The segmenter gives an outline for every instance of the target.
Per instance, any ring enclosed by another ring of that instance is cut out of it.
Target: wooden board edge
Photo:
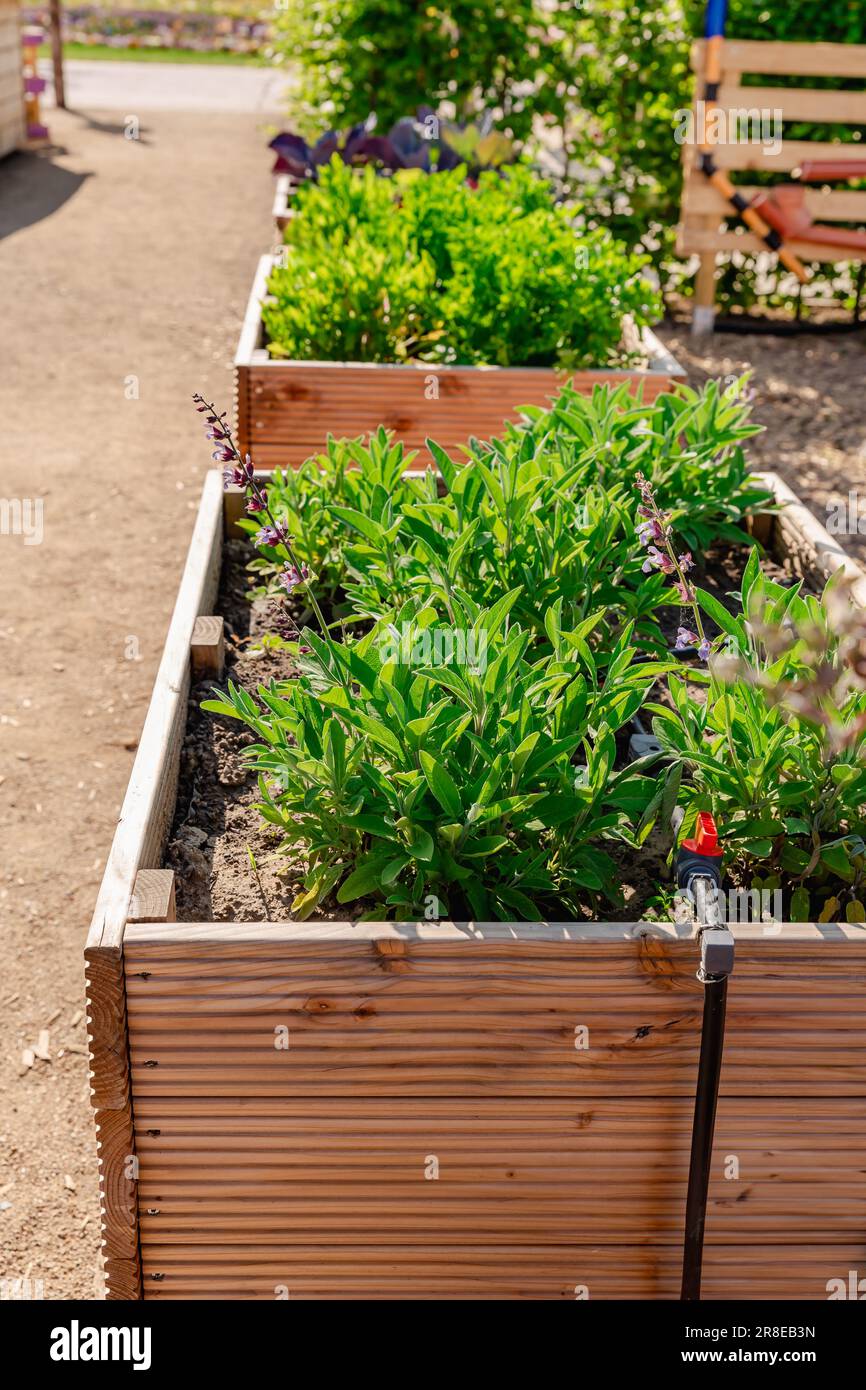
[[[770,547],[781,560],[792,564],[798,573],[811,570],[825,581],[839,569],[843,569],[852,582],[852,599],[866,609],[866,571],[826,529],[788,484],[776,472],[755,472],[754,477],[772,491],[775,501],[783,510],[773,517]],[[804,556],[809,562],[804,564]]]
[[[377,943],[382,953],[400,954],[408,943],[443,944],[530,944],[545,943],[581,945],[630,944],[638,947],[644,942],[687,942],[695,938],[694,924],[599,922],[535,923],[507,922],[477,923],[437,922],[325,922],[297,921],[266,923],[220,923],[129,924],[124,940],[131,946],[170,944],[270,945],[344,941]],[[744,922],[730,925],[737,942],[787,943],[848,942],[866,945],[866,923],[774,923]]]
[[[239,451],[243,456],[252,452],[251,389],[251,371],[263,341],[262,302],[266,294],[268,279],[276,259],[272,254],[264,254],[258,261],[242,324],[234,360],[234,421]]]
[[[207,473],[187,558],[137,752],[100,889],[87,941],[87,948],[108,947],[119,948],[138,868],[159,867],[162,846],[155,843],[154,824],[166,809],[159,803],[169,795],[171,787],[170,763],[173,753],[180,753],[176,736],[179,725],[181,740],[185,721],[185,704],[190,672],[190,641],[197,616],[212,611],[217,592],[222,554],[223,522],[222,474],[214,468]],[[145,863],[147,849],[155,863]]]
[[[260,345],[262,330],[261,305],[266,294],[268,278],[276,261],[276,257],[268,252],[259,258],[242,324],[233,366],[237,369],[252,366],[254,361],[253,355]]]
[[[684,259],[692,255],[742,253],[756,254],[766,252],[767,248],[759,238],[745,231],[734,231],[724,232],[694,226],[692,222],[677,225],[677,253]],[[866,260],[866,251],[859,251],[853,248],[832,247],[820,242],[805,242],[795,239],[786,242],[787,248],[805,262],[815,262],[839,264],[846,262],[858,264]]]
[[[293,214],[290,203],[296,185],[291,175],[284,173],[276,176],[272,215],[278,230],[282,232]]]
[[[223,530],[222,475],[217,469],[208,471],[166,642],[84,951],[91,1099],[94,1108],[99,1166],[103,1256],[108,1298],[128,1300],[142,1298],[135,1157],[122,940],[139,868],[158,867],[162,849],[161,840],[173,814],[176,771],[186,719],[186,701],[190,675],[190,641],[196,618],[214,606],[221,562]]]
[[[660,374],[670,378],[672,385],[679,381],[685,382],[687,378],[686,370],[660,340],[652,329],[645,327],[642,331],[642,341],[649,365],[645,376]]]
[[[776,40],[751,40],[726,38],[723,49],[723,72],[733,71],[737,73],[811,77],[820,76],[855,79],[866,78],[866,45],[845,44],[825,42],[795,42]],[[703,73],[706,40],[702,38],[693,42],[690,55],[692,70],[697,73]]]
[[[616,384],[622,381],[655,383],[686,379],[687,372],[650,329],[645,328],[640,336],[651,365],[644,367],[587,367],[578,369],[551,367],[517,366],[504,367],[493,364],[440,364],[421,361],[401,362],[377,362],[259,358],[254,355],[259,345],[249,334],[244,339],[244,352],[239,348],[234,360],[239,382],[241,373],[263,373],[266,378],[275,373],[291,374],[352,372],[358,375],[392,377],[398,380],[430,376],[441,377],[465,377],[470,381],[488,378],[507,383],[510,377],[520,375],[562,386],[571,380],[579,381],[589,379]],[[254,327],[257,338],[261,339],[261,317],[259,312]]]

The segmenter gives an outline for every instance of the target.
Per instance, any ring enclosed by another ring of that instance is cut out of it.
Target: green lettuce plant
[[[430,179],[415,171],[401,171],[388,179],[377,177],[372,167],[354,171],[336,158],[322,168],[318,182],[301,184],[295,199],[296,214],[287,225],[285,261],[272,270],[262,314],[271,356],[297,359],[396,362],[416,359],[433,363],[584,366],[623,363],[630,358],[622,343],[624,317],[641,326],[657,320],[662,310],[658,295],[641,274],[647,259],[631,255],[602,229],[580,234],[567,207],[554,204],[549,185],[522,165],[480,175],[476,187],[468,186],[463,166]]]

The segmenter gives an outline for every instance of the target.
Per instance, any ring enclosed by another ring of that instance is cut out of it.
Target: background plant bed
[[[192,667],[218,678],[222,622],[211,617],[218,584],[227,501],[217,472],[209,474],[169,634],[85,951],[93,1096],[98,1130],[109,1297],[520,1298],[676,1297],[701,1006],[696,946],[685,927],[621,923],[519,924],[175,923],[172,874],[160,867],[172,818]],[[706,1298],[820,1298],[863,1259],[866,1027],[862,1007],[866,927],[844,924],[739,927],[707,1232],[704,1289]],[[850,561],[796,501],[767,525],[769,546],[822,574]],[[718,1155],[737,1154],[738,1176],[728,1179]]]
[[[519,405],[547,405],[564,382],[571,379],[580,394],[589,395],[597,384],[616,385],[626,380],[650,402],[686,374],[650,330],[644,330],[640,346],[648,365],[642,368],[559,371],[552,368],[440,366],[425,361],[405,364],[286,361],[268,357],[260,310],[275,258],[267,254],[259,262],[235,358],[236,418],[239,447],[263,469],[297,465],[323,448],[327,434],[350,437],[374,431],[381,423],[409,448],[423,450],[426,438],[432,437],[447,450],[454,451],[471,435],[486,439],[500,431],[504,418],[517,418]]]

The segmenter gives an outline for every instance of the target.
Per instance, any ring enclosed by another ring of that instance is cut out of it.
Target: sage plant
[[[642,568],[648,574],[655,570],[674,577],[674,588],[679,604],[692,611],[696,632],[681,624],[678,630],[674,651],[681,652],[697,646],[698,654],[703,661],[709,660],[713,647],[704,630],[695,589],[686,576],[695,565],[689,551],[678,554],[673,543],[674,537],[669,514],[661,511],[656,502],[653,486],[642,473],[637,473],[636,486],[641,498],[637,513],[641,520],[637,528],[637,536],[648,552]]]

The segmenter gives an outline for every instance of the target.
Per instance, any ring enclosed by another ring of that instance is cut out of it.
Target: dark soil
[[[214,696],[213,684],[205,681],[191,688],[174,823],[166,853],[166,863],[176,874],[178,915],[181,920],[214,921],[280,920],[290,915],[293,875],[282,877],[287,861],[275,857],[280,835],[254,809],[258,793],[256,778],[246,768],[242,751],[255,740],[245,726],[201,710],[201,702]],[[257,642],[267,630],[272,605],[266,600],[248,600],[249,581],[245,569],[250,547],[244,541],[226,543],[217,611],[225,618],[226,658],[225,682],[231,680],[253,693],[261,683],[292,678],[297,669],[285,652],[264,650]]]
[[[175,816],[165,862],[175,871],[178,919],[188,921],[282,921],[291,919],[291,905],[307,868],[299,851],[280,852],[281,831],[265,822],[255,808],[259,797],[256,776],[247,770],[243,754],[254,738],[243,725],[201,710],[201,701],[213,697],[213,685],[202,682],[191,689]],[[217,611],[224,616],[226,629],[226,678],[254,694],[259,684],[291,678],[297,671],[287,653],[263,650],[260,639],[270,629],[274,609],[269,599],[248,600],[251,581],[244,568],[250,553],[247,542],[235,541],[226,545]],[[624,901],[620,910],[604,909],[610,920],[636,920],[670,874],[666,861],[670,847],[669,836],[657,829],[636,856],[629,847],[615,844],[608,847],[618,866]],[[705,567],[697,567],[692,577],[733,611],[747,548],[720,547],[710,552]],[[663,633],[673,646],[682,611],[673,605],[659,612]],[[321,920],[358,916],[365,905],[333,906],[314,915]],[[790,579],[781,566],[767,558],[764,571],[782,582]],[[623,729],[618,736],[619,762],[627,760],[630,729]],[[667,692],[660,687],[657,698],[664,700]]]

